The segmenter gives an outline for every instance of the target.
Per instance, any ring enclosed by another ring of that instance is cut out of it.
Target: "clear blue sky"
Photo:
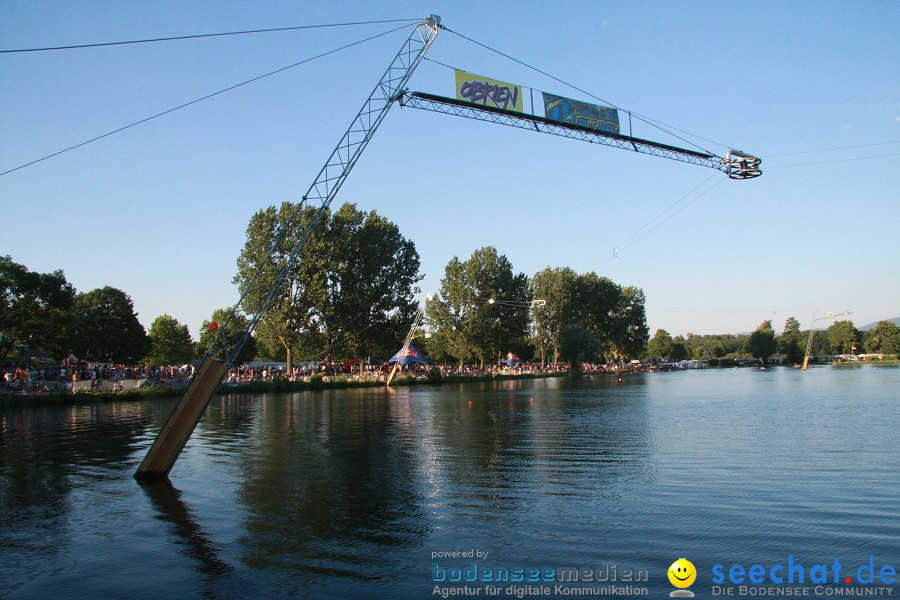
[[[508,257],[516,270],[530,275],[547,266],[570,266],[644,288],[651,331],[663,327],[672,334],[746,332],[770,318],[778,331],[790,315],[807,327],[813,311],[853,309],[856,325],[900,315],[900,35],[900,3],[894,1],[717,3],[509,2],[56,2],[0,1],[0,49],[13,49],[351,21],[440,16],[447,27],[487,44],[620,106],[716,142],[762,156],[764,176],[752,181],[732,181],[711,169],[453,117],[394,106],[336,200],[379,212],[396,222],[422,255],[423,292],[437,292],[446,262],[491,244]],[[172,314],[197,336],[203,318],[238,299],[232,279],[250,215],[262,207],[301,197],[401,44],[406,30],[269,78],[0,178],[0,252],[40,273],[60,268],[80,292],[111,284],[129,293],[145,327],[162,312]],[[392,27],[381,25],[0,56],[0,172],[231,85]],[[584,100],[585,95],[444,31],[427,56],[469,71]],[[412,78],[411,89],[453,95],[453,71],[426,61]],[[643,227],[681,199],[679,212],[648,233]],[[657,130],[636,126],[634,135],[684,145]],[[722,155],[725,147],[695,140]]]

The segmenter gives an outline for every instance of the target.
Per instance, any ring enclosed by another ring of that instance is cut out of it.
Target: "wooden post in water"
[[[402,367],[400,361],[397,361],[392,369],[388,379],[387,378],[386,386],[390,386],[394,378],[397,373]]]
[[[221,382],[228,369],[224,363],[207,356],[177,404],[135,474],[137,479],[157,479],[166,477],[192,434],[211,398]]]

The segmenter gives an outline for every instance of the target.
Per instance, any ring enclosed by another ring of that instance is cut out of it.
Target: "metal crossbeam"
[[[401,106],[416,108],[550,134],[618,148],[712,168],[719,170],[734,177],[728,169],[729,161],[716,155],[682,148],[638,138],[605,132],[574,124],[560,122],[529,114],[480,105],[445,97],[418,92],[408,92],[401,97]],[[735,173],[741,172],[732,165]]]

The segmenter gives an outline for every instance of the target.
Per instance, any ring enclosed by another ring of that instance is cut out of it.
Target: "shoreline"
[[[128,401],[156,398],[176,398],[182,394],[184,386],[153,386],[117,391],[103,391],[53,392],[30,394],[9,393],[0,396],[0,404],[15,403],[91,403],[99,401],[124,400]],[[215,395],[281,392],[285,393],[326,390],[386,387],[384,380],[354,379],[339,376],[329,381],[322,377],[313,377],[307,381],[258,381],[236,384],[221,383]],[[546,373],[511,373],[480,375],[455,375],[432,377],[403,376],[396,379],[391,387],[493,382],[498,381],[542,379],[575,376],[603,376],[620,377],[627,374],[646,374],[654,371],[614,372],[584,372],[558,371]],[[835,363],[814,366],[818,368],[831,367],[840,369],[868,367],[900,368],[900,360],[886,361]],[[759,369],[758,366],[729,366],[707,366],[702,370]],[[795,365],[766,365],[766,369],[781,368],[795,368]],[[673,372],[697,369],[678,369],[664,372]]]
[[[34,394],[17,394],[13,393],[0,397],[0,404],[14,402],[33,404],[47,402],[77,403],[116,400],[139,400],[153,398],[180,397],[185,387],[160,387],[153,386],[120,391],[91,391],[58,393],[54,392]],[[324,377],[313,377],[308,381],[259,381],[237,384],[221,383],[215,395],[225,395],[249,393],[256,393],[320,391],[335,389],[378,388],[386,387],[384,380],[366,380],[339,377],[327,382]],[[413,376],[405,376],[395,379],[391,387],[489,382],[511,380],[527,380],[566,377],[569,373],[560,371],[551,373],[532,373],[464,376],[460,375],[421,378]]]

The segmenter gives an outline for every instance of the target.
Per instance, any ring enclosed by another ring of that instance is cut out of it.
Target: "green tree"
[[[68,349],[69,341],[70,310],[75,300],[75,290],[66,280],[62,270],[44,274],[29,271],[25,266],[13,262],[10,256],[0,256],[0,356],[15,352],[17,348],[32,352],[37,351],[54,358],[62,357]]]
[[[146,357],[146,361],[151,364],[162,365],[178,365],[188,363],[193,356],[193,343],[187,325],[182,325],[173,317],[167,314],[163,314],[156,318],[151,325],[148,335],[151,341],[151,351]]]
[[[151,343],[135,312],[131,298],[124,291],[108,286],[77,295],[73,309],[73,327],[72,350],[78,357],[94,361],[128,364],[135,364],[150,351]]]
[[[560,337],[560,354],[563,359],[570,364],[573,370],[579,370],[582,362],[596,362],[600,348],[600,343],[596,336],[583,326],[579,325],[570,325],[563,328]]]
[[[897,354],[900,349],[900,329],[897,325],[890,321],[880,321],[869,331],[866,343],[866,350],[870,353]]]
[[[781,353],[785,354],[790,362],[796,364],[802,361],[805,353],[805,345],[801,345],[801,340],[800,323],[795,317],[789,317],[785,322],[784,328],[782,334],[778,339],[778,346]]]
[[[825,356],[831,354],[831,344],[826,331],[813,330],[813,343],[810,352],[810,356]],[[805,354],[806,349],[811,331],[807,330],[800,333],[800,344]]]
[[[623,286],[618,301],[611,315],[612,319],[612,327],[608,339],[609,353],[614,360],[619,361],[638,356],[644,351],[649,337],[649,329],[646,321],[645,296],[642,289],[632,286]]]
[[[232,310],[228,308],[220,308],[215,310],[209,320],[204,320],[201,329],[199,340],[195,346],[195,357],[200,358],[204,356],[216,338],[221,335],[213,354],[214,358],[226,359],[243,337],[243,333],[249,325],[249,318],[237,312],[225,327]],[[235,360],[235,364],[242,364],[254,358],[257,352],[256,337],[250,336],[239,354]],[[215,332],[210,329],[211,322],[216,322],[218,327]]]
[[[688,359],[689,355],[687,348],[685,337],[679,335],[673,338],[672,348],[670,356],[670,360],[675,361],[683,361]]]
[[[529,283],[530,294],[533,299],[545,300],[545,304],[534,311],[534,318],[532,341],[541,357],[542,364],[546,365],[549,360],[554,363],[559,362],[561,333],[564,328],[576,322],[576,288],[578,277],[571,268],[548,268],[536,273]]]
[[[324,285],[311,288],[312,304],[305,323],[307,331],[317,340],[326,360],[338,355],[362,357],[369,356],[391,356],[404,338],[419,307],[413,296],[419,291],[415,284],[422,279],[419,273],[420,259],[413,243],[402,236],[395,224],[375,212],[367,213],[359,211],[354,204],[345,204],[329,219],[326,249],[330,261],[325,266],[326,278],[318,280]]]
[[[671,357],[673,348],[673,340],[670,334],[665,329],[658,329],[647,344],[647,355],[651,358],[661,358],[667,360]]]
[[[528,282],[524,273],[514,274],[511,264],[505,256],[498,254],[495,248],[487,247],[475,251],[468,261],[461,262],[456,256],[447,264],[439,295],[425,306],[427,317],[435,332],[435,345],[462,364],[471,359],[477,360],[481,365],[499,358],[509,347],[525,341],[530,317],[526,307],[506,303],[511,301],[522,302],[528,300]]]
[[[544,357],[552,349],[554,362],[558,360],[560,332],[568,326],[582,326],[596,338],[600,346],[600,352],[613,360],[622,360],[629,356],[637,356],[643,352],[649,336],[649,331],[646,322],[643,290],[630,286],[621,286],[606,277],[601,277],[592,272],[577,276],[570,268],[548,268],[536,274],[531,282],[531,293],[535,299],[546,300],[547,304],[534,311],[533,343]]]
[[[707,336],[688,333],[682,342],[686,350],[687,357],[693,359],[698,360],[716,358],[725,354],[721,344],[713,338],[716,336]]]
[[[837,321],[830,326],[827,331],[827,336],[833,353],[848,354],[852,353],[854,349],[859,347],[860,337],[859,332],[850,320]]]
[[[417,291],[419,257],[412,242],[402,237],[397,226],[374,212],[359,212],[354,204],[344,204],[333,216],[329,211],[322,220],[316,220],[316,209],[283,202],[279,210],[273,206],[254,214],[247,230],[247,240],[239,258],[235,282],[244,290],[261,264],[263,270],[249,291],[242,309],[248,314],[254,313],[275,283],[278,268],[291,254],[303,238],[308,237],[304,248],[277,290],[257,329],[261,349],[281,348],[289,367],[295,352],[328,360],[340,352],[358,355],[382,355],[395,350],[414,317],[416,305],[412,298]]]
[[[606,277],[601,277],[592,271],[579,277],[576,286],[576,323],[582,323],[598,339],[602,353],[614,360],[621,361],[630,356],[640,355],[644,350],[649,337],[645,314],[645,298],[642,290],[633,286],[621,286]]]
[[[748,346],[748,350],[753,357],[761,359],[763,364],[767,364],[767,360],[776,350],[777,346],[771,320],[764,320],[749,337]]]
[[[605,276],[601,277],[592,271],[578,277],[575,290],[576,294],[573,300],[575,307],[573,324],[581,324],[597,338],[601,351],[608,354],[612,348],[617,334],[616,327],[621,324],[616,314],[623,297],[623,288]]]
[[[475,356],[477,348],[474,329],[470,316],[475,308],[476,292],[468,285],[464,263],[454,256],[445,268],[445,274],[442,280],[440,293],[426,304],[426,317],[434,332],[433,336],[428,345],[430,354],[435,357],[450,357],[462,367],[465,362]]]
[[[273,294],[267,309],[257,326],[256,330],[260,346],[269,350],[280,347],[290,370],[292,361],[292,354],[299,347],[306,316],[310,309],[310,302],[302,294],[311,283],[308,273],[312,271],[318,281],[324,278],[325,257],[321,242],[324,237],[325,223],[314,223],[315,208],[284,202],[278,210],[273,205],[259,211],[252,216],[246,232],[247,239],[237,261],[238,271],[233,280],[246,294],[242,308],[246,314],[254,314],[264,301],[275,284],[281,266],[289,257],[302,238],[309,238],[302,253],[309,258],[302,264],[298,262],[292,265]],[[317,260],[320,273],[312,264]]]

